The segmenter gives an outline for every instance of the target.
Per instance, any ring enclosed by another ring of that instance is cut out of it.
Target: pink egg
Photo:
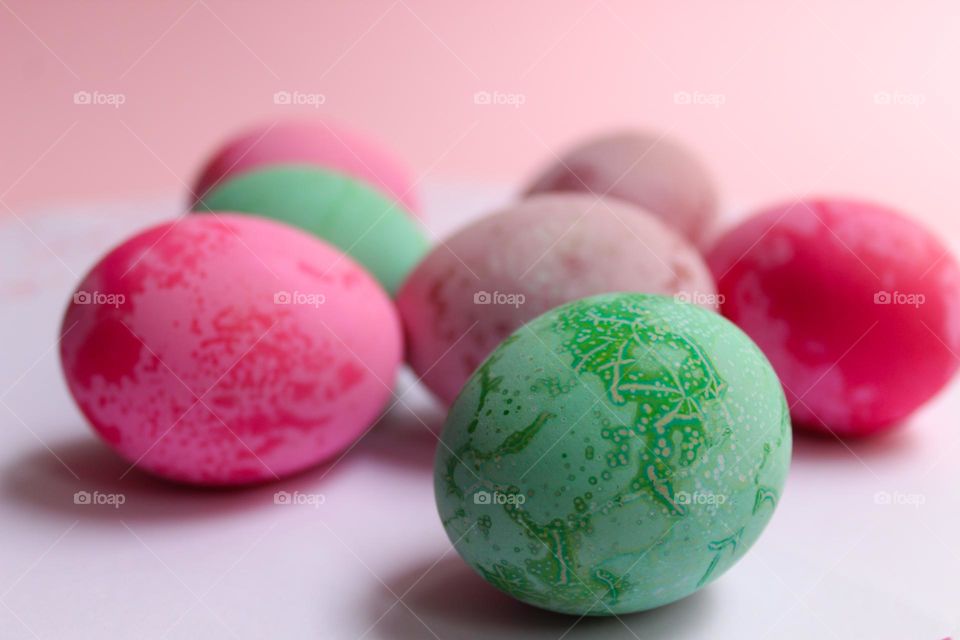
[[[349,130],[321,121],[294,120],[264,124],[235,136],[217,150],[201,171],[193,189],[193,203],[227,178],[255,169],[274,164],[296,164],[317,165],[364,181],[406,206],[414,214],[420,210],[410,173],[400,160],[379,144]]]
[[[188,216],[141,232],[108,253],[81,282],[63,320],[61,361],[71,393],[96,432],[131,464],[168,479],[206,485],[235,485],[283,477],[330,458],[348,447],[370,426],[386,403],[401,357],[401,334],[398,317],[386,293],[361,267],[327,244],[292,227],[248,215]]]
[[[659,134],[627,131],[608,135],[587,141],[569,151],[539,175],[527,189],[528,194],[562,191],[589,192],[600,196],[609,195],[623,199],[649,211],[696,244],[700,244],[716,218],[717,196],[712,177],[694,153],[670,138]]]
[[[834,199],[818,199],[787,204],[764,211],[723,235],[707,259],[718,283],[723,313],[754,339],[771,361],[783,384],[796,426],[848,436],[876,433],[904,419],[942,388],[957,370],[960,347],[960,268],[944,246],[928,231],[889,208],[865,202]]]
[[[716,292],[709,271],[701,257],[686,241],[650,215],[632,205],[611,198],[601,199],[585,194],[546,194],[532,197],[466,227],[435,248],[415,269],[396,297],[406,334],[408,362],[429,388],[443,401],[450,404],[479,363],[504,339],[525,322],[563,303],[595,294],[614,291],[632,291],[670,295],[713,308]]]

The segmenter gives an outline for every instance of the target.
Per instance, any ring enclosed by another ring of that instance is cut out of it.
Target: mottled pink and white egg
[[[786,392],[795,426],[845,437],[879,432],[903,420],[941,389],[958,369],[960,349],[960,267],[941,242],[924,228],[887,207],[858,200],[814,199],[771,207],[724,234],[707,257],[722,298],[721,311],[757,342],[775,368]]]
[[[695,154],[673,139],[661,134],[625,131],[588,140],[570,150],[533,180],[526,194],[546,192],[587,192],[600,196],[614,196],[632,203],[650,212],[696,244],[701,244],[714,222],[717,211],[717,194],[711,175]]]
[[[388,399],[401,356],[401,334],[398,317],[386,293],[362,268],[330,245],[292,227],[248,215],[189,216],[142,231],[108,253],[81,282],[67,310],[62,329],[61,361],[71,393],[97,433],[134,466],[173,480],[206,485],[236,485],[280,478],[331,458],[351,444],[372,424]]]
[[[715,306],[715,288],[708,269],[695,248],[648,213],[613,197],[602,199],[586,194],[542,194],[525,200],[466,227],[436,247],[410,275],[396,298],[405,330],[408,362],[439,399],[450,404],[474,370],[503,339],[529,320],[558,305],[590,295],[616,291],[630,291],[670,295],[711,308]]]

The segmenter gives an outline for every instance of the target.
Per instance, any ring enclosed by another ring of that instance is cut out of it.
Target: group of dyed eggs
[[[933,234],[888,208],[866,202],[831,199],[797,201],[767,209],[712,241],[718,200],[709,174],[690,152],[668,139],[626,131],[577,146],[535,179],[518,202],[469,225],[431,248],[421,227],[414,185],[402,164],[375,144],[327,123],[291,122],[262,127],[237,137],[214,154],[196,183],[189,215],[139,233],[108,253],[81,282],[64,319],[61,358],[71,392],[96,431],[121,455],[144,470],[183,483],[236,486],[283,477],[337,456],[374,424],[388,403],[402,359],[449,410],[435,461],[435,489],[442,523],[459,554],[488,582],[526,603],[571,614],[608,615],[657,607],[693,593],[732,566],[756,540],[777,506],[789,464],[792,426],[846,437],[876,433],[902,421],[946,384],[958,366],[960,347],[960,266]]]

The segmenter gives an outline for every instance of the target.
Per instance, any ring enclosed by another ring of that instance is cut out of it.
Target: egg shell
[[[401,356],[401,334],[397,315],[387,294],[364,270],[334,248],[294,228],[254,216],[221,214],[186,217],[142,231],[108,253],[81,282],[62,322],[61,361],[71,394],[97,433],[133,466],[173,480],[204,485],[238,485],[283,477],[331,458],[345,449],[369,427],[387,401]]]
[[[415,269],[396,298],[406,335],[408,361],[427,386],[443,401],[449,404],[475,369],[503,339],[525,322],[558,305],[590,295],[612,291],[635,291],[673,295],[711,307],[715,306],[715,289],[708,269],[699,254],[685,240],[650,215],[625,202],[583,194],[542,194],[525,200],[463,228],[432,251]]]
[[[198,213],[213,211],[226,211],[258,214],[302,228],[341,249],[369,270],[392,295],[428,249],[429,243],[418,224],[405,213],[400,205],[384,197],[363,183],[342,174],[308,167],[281,165],[247,172],[224,182],[202,199],[193,210]]]
[[[615,196],[649,211],[697,245],[701,243],[715,220],[717,207],[716,189],[711,175],[695,154],[676,141],[662,134],[626,131],[609,134],[588,140],[573,148],[539,174],[525,191],[529,195],[545,192],[588,192],[600,196]]]
[[[265,123],[237,134],[216,150],[201,171],[195,182],[193,203],[224,180],[252,170],[276,164],[299,164],[316,166],[345,174],[371,185],[384,195],[401,202],[410,213],[418,214],[419,204],[410,172],[401,160],[380,144],[342,126],[319,120],[287,120]]]
[[[795,201],[766,209],[726,233],[709,254],[709,264],[718,281],[723,314],[738,325],[760,345],[781,378],[797,427],[842,436],[871,435],[903,420],[941,389],[956,371],[960,349],[960,269],[948,250],[929,231],[890,208],[862,201],[835,198]]]
[[[713,581],[742,557],[762,532],[779,501],[790,461],[791,431],[784,395],[769,363],[746,335],[718,314],[664,297],[640,294],[605,294],[564,305],[529,322],[496,349],[469,381],[449,412],[435,462],[435,492],[441,521],[456,550],[485,580],[517,599],[550,610],[579,615],[612,615],[644,610],[675,601]]]

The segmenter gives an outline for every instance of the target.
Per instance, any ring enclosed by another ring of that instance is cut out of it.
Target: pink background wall
[[[819,1],[777,2],[496,1],[461,3],[419,0],[332,2],[175,1],[159,2],[3,0],[1,4],[0,197],[18,212],[32,204],[179,190],[189,181],[208,150],[234,128],[258,119],[302,113],[333,117],[380,135],[429,180],[443,177],[519,181],[569,141],[595,130],[628,124],[669,130],[702,152],[716,172],[727,201],[747,206],[811,191],[867,195],[908,209],[943,231],[960,232],[956,203],[960,126],[960,8],[952,2]],[[274,105],[277,90],[324,95],[320,108]],[[72,100],[76,91],[123,94],[123,105],[77,105]],[[475,91],[520,94],[521,106],[474,104]],[[676,104],[675,93],[686,91],[711,104]]]

